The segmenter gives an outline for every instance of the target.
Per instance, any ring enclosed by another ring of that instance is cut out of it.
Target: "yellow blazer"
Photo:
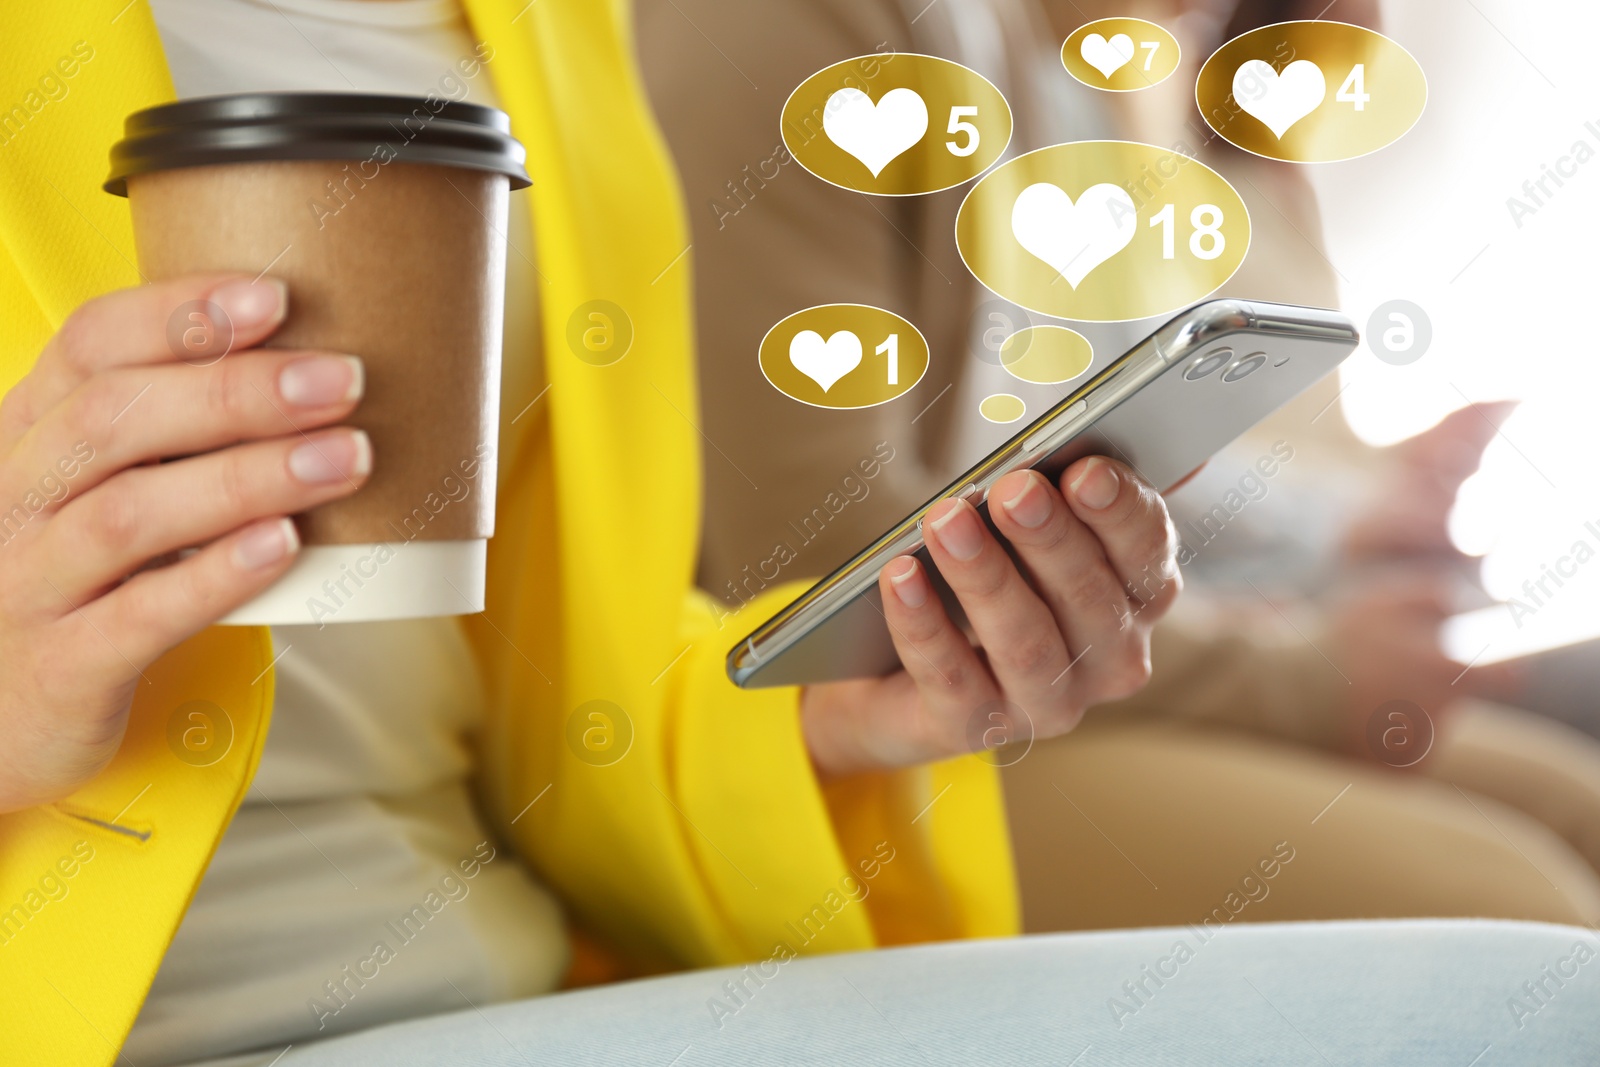
[[[468,621],[492,697],[480,758],[481,782],[492,821],[582,924],[642,968],[705,965],[923,939],[1013,934],[1019,922],[999,788],[991,768],[971,758],[819,788],[798,727],[796,690],[740,692],[725,681],[721,657],[736,634],[694,584],[700,467],[687,241],[675,177],[637,79],[625,0],[466,0],[473,29],[495,51],[488,69],[529,155],[540,280],[548,392],[502,443],[503,481],[486,613]],[[111,1064],[216,846],[251,781],[267,732],[274,690],[267,630],[214,627],[146,670],[121,751],[104,773],[56,804],[0,817],[0,1064]],[[97,294],[139,282],[126,202],[99,190],[126,114],[173,98],[161,45],[144,0],[68,0],[11,6],[0,25],[0,391],[26,375],[43,343],[74,307]],[[631,352],[608,368],[569,358],[564,338],[570,310],[596,298],[623,306],[636,328]],[[570,713],[595,698],[623,708],[634,735],[628,754],[608,767],[582,762],[566,741]],[[177,710],[197,699],[224,710],[234,735],[226,756],[204,768],[177,759],[168,739]],[[739,624],[759,619],[796,591],[789,586],[740,614]]]

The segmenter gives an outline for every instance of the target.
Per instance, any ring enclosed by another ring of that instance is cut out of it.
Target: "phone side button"
[[[1023,444],[1023,454],[1031,455],[1087,411],[1088,403],[1087,398],[1076,402],[1065,411],[1054,421],[1054,425],[1025,440]]]

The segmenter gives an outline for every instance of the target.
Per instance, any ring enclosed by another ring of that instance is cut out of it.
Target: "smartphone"
[[[985,494],[1001,476],[1030,467],[1054,480],[1075,460],[1094,453],[1120,459],[1157,488],[1169,488],[1245,431],[1336,368],[1357,346],[1360,336],[1346,316],[1332,310],[1227,299],[1205,302],[1181,313],[1100,372],[845,564],[740,641],[727,655],[726,670],[734,683],[747,689],[886,675],[900,666],[884,616],[877,580],[881,568],[898,555],[916,555],[935,585],[953,620],[964,626],[964,613],[930,560],[922,537],[922,521],[929,508],[944,498],[966,497],[990,525]]]

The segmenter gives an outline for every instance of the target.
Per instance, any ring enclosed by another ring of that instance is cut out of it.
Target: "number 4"
[[[1364,111],[1364,104],[1372,98],[1364,89],[1364,64],[1356,64],[1349,73],[1336,94],[1335,101],[1352,103],[1356,112]]]

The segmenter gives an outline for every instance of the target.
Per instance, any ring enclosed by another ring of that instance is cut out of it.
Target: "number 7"
[[[1146,72],[1151,70],[1154,57],[1160,46],[1161,42],[1157,41],[1144,41],[1140,43],[1140,47],[1148,51],[1147,57],[1143,67]]]

